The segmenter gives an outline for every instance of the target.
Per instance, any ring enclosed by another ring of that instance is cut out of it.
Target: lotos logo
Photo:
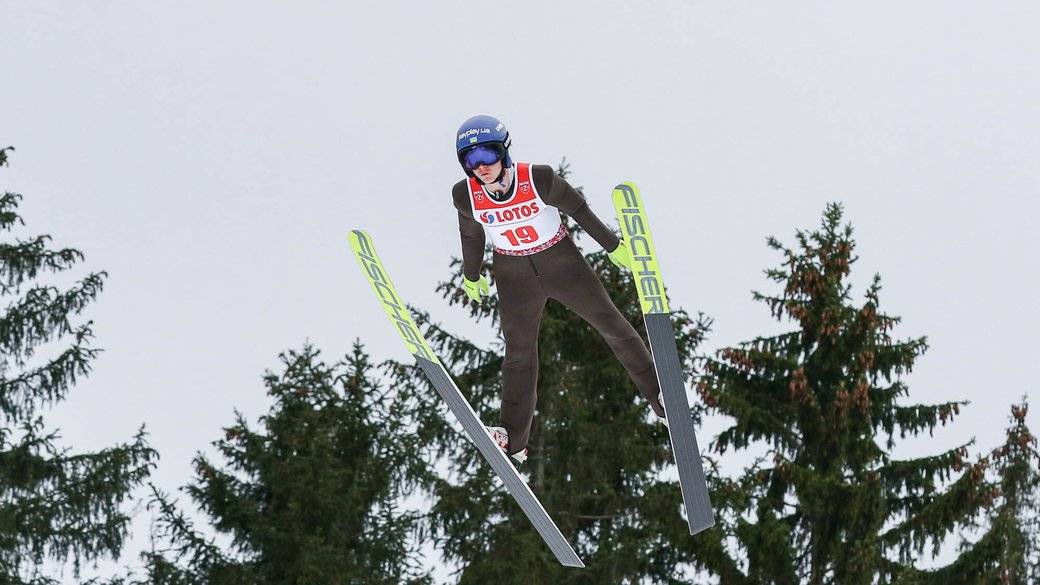
[[[539,213],[540,209],[537,202],[533,202],[504,209],[483,212],[480,216],[482,222],[489,225],[498,222],[513,222],[529,218]]]

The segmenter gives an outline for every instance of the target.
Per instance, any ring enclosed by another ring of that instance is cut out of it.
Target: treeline
[[[538,409],[523,473],[588,567],[581,570],[561,568],[464,436],[454,428],[436,394],[413,363],[372,360],[359,339],[343,358],[328,360],[312,345],[282,353],[279,366],[262,377],[272,406],[255,424],[236,414],[227,427],[215,432],[216,459],[200,455],[177,497],[147,483],[158,458],[144,431],[98,453],[74,452],[59,446],[41,416],[87,374],[99,351],[80,314],[102,291],[105,273],[89,273],[65,290],[46,284],[45,274],[73,271],[83,256],[77,249],[51,249],[49,236],[13,237],[21,195],[6,191],[0,201],[0,292],[5,303],[0,324],[0,583],[43,585],[59,582],[44,567],[67,564],[78,578],[81,567],[123,554],[133,496],[144,494],[154,521],[151,547],[121,574],[86,581],[95,584],[433,584],[436,550],[455,570],[451,582],[505,585],[634,583],[809,584],[1040,583],[1040,451],[1026,423],[1027,402],[1010,405],[1004,444],[982,448],[969,437],[941,452],[908,460],[893,457],[895,446],[956,422],[968,400],[916,404],[904,379],[928,348],[925,337],[897,337],[899,318],[882,311],[880,276],[863,292],[850,289],[856,244],[839,204],[829,204],[816,228],[796,231],[791,244],[768,238],[779,259],[756,298],[765,313],[790,327],[786,333],[752,339],[708,354],[700,349],[712,325],[708,316],[675,310],[678,348],[694,398],[693,419],[724,414],[728,425],[717,437],[701,437],[717,526],[694,537],[687,534],[677,482],[664,479],[670,465],[669,441],[603,340],[573,313],[551,300],[541,323]],[[482,348],[412,308],[418,322],[483,421],[494,421],[500,396],[501,342]],[[640,332],[643,326],[631,279],[598,252],[587,256],[620,310]],[[498,329],[498,297],[474,306],[457,287],[462,265],[454,259],[451,279],[436,286],[439,293],[485,327]],[[959,543],[952,562],[937,568],[924,568],[946,542]],[[723,456],[754,461],[739,473],[724,475],[718,467]],[[200,511],[208,526],[194,526],[186,511]],[[13,150],[2,149],[0,167]]]

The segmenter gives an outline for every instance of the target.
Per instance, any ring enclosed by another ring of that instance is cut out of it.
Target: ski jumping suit
[[[659,415],[665,414],[658,400],[659,387],[650,353],[635,330],[614,305],[599,279],[571,238],[558,213],[564,211],[606,250],[613,251],[620,240],[592,211],[582,195],[556,174],[550,166],[516,162],[512,188],[497,199],[475,178],[459,181],[453,188],[453,201],[459,215],[464,275],[471,281],[478,280],[482,267],[486,235],[491,239],[494,249],[493,259],[499,302],[501,325],[506,347],[502,371],[503,392],[499,424],[507,430],[509,438],[509,455],[521,451],[527,446],[535,406],[538,368],[537,341],[541,316],[548,297],[556,299],[583,318],[601,334],[638,389]]]

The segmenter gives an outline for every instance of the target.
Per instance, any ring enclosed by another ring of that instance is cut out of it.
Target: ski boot
[[[651,404],[651,409],[657,421],[667,427],[668,427],[668,422],[666,416],[666,412],[664,407],[663,396],[663,392],[659,392],[657,399],[657,401],[660,405],[661,414],[658,414],[657,410],[654,404]]]
[[[508,444],[509,446],[508,435],[506,429],[502,427],[485,427],[488,433],[500,448],[508,454]],[[526,461],[528,454],[528,449],[525,447],[522,451],[509,455],[519,463]]]

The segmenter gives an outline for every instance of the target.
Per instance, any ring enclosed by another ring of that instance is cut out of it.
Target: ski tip
[[[638,207],[639,203],[639,192],[634,182],[630,181],[625,181],[615,186],[612,194],[612,198],[616,209],[624,207]]]
[[[371,242],[372,240],[371,236],[365,231],[361,229],[351,229],[348,235],[348,238],[354,251],[371,248],[372,246]]]

